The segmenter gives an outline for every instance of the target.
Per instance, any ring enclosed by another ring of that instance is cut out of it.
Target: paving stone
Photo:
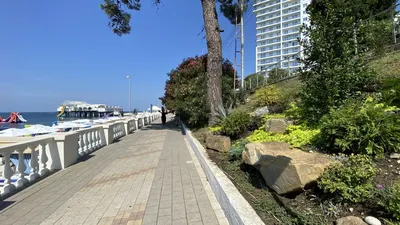
[[[188,223],[196,222],[201,221],[202,221],[200,213],[196,212],[198,213],[188,213],[187,215],[187,219]]]
[[[162,125],[158,122],[139,131],[124,137],[120,141],[104,147],[91,153],[92,157],[81,161],[64,170],[59,171],[4,200],[14,202],[12,206],[0,210],[0,214],[1,224],[34,224],[38,223],[47,224],[115,224],[119,223],[128,224],[203,224],[202,217],[212,224],[220,220],[222,225],[226,219],[219,205],[214,196],[198,161],[184,136],[172,125]],[[203,215],[213,215],[207,217]]]
[[[172,219],[175,220],[182,219],[186,219],[186,211],[184,210],[175,210],[177,211],[173,211],[172,214]]]
[[[178,220],[173,220],[172,223],[174,225],[187,225],[188,224],[186,219],[180,219]]]

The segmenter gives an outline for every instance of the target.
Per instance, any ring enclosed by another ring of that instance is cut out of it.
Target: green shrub
[[[368,200],[371,196],[373,188],[372,179],[376,173],[376,168],[370,157],[365,155],[351,155],[348,159],[343,162],[343,164],[335,163],[324,172],[318,182],[318,187],[326,193],[332,194],[339,200],[343,200],[355,203],[362,202]]]
[[[278,103],[278,102],[280,98],[280,93],[276,86],[272,85],[270,86],[261,88],[256,91],[255,95],[255,99],[254,99],[258,106],[262,107],[264,106],[268,106],[270,107]]]
[[[399,119],[397,115],[386,112],[392,108],[382,104],[378,104],[373,98],[369,97],[365,102],[361,103],[353,100],[349,101],[339,109],[333,110],[322,119],[320,138],[318,142],[318,146],[325,150],[337,153],[340,152],[348,154],[354,153],[359,155],[359,153],[374,156],[382,156],[384,152],[398,152],[400,149],[400,128]]]
[[[382,81],[381,89],[383,96],[383,101],[388,104],[390,105],[394,105],[395,106],[400,107],[400,78],[396,77],[398,78],[389,78]]]
[[[229,159],[232,160],[237,160],[241,159],[242,153],[245,149],[245,145],[250,142],[249,141],[245,139],[240,139],[234,143],[229,151]]]
[[[377,192],[379,194],[376,196],[378,200],[378,203],[385,208],[389,212],[398,220],[400,220],[400,180],[397,180],[393,186],[386,188],[381,185],[377,186],[378,190]]]
[[[297,102],[293,102],[289,104],[289,108],[284,112],[285,117],[286,117],[294,121],[298,121],[301,120],[302,116],[301,112],[301,108],[295,103]]]
[[[316,136],[318,135],[319,131],[318,129],[311,129],[307,127],[298,125],[291,125],[287,127],[287,132],[284,134],[275,134],[264,131],[263,127],[257,130],[246,138],[251,142],[272,142],[276,141],[288,143],[295,147],[300,148],[311,144]]]
[[[250,122],[250,117],[247,113],[238,111],[234,111],[233,113],[228,116],[222,121],[221,126],[222,130],[221,128],[222,133],[233,138],[237,138],[237,137],[245,132],[251,121]]]

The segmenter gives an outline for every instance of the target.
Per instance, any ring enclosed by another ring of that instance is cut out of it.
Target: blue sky
[[[58,105],[65,100],[80,100],[92,103],[104,103],[128,108],[128,83],[125,75],[132,75],[132,108],[146,109],[151,104],[160,105],[158,98],[163,95],[167,73],[181,62],[183,58],[206,53],[206,41],[201,39],[205,34],[197,36],[203,25],[202,11],[200,0],[164,0],[159,9],[151,4],[151,0],[143,0],[142,11],[133,13],[131,24],[133,29],[130,35],[120,37],[112,33],[107,24],[108,20],[99,7],[101,0],[84,1],[80,0],[59,1],[49,0],[39,1],[3,1],[0,10],[0,112],[9,111],[55,111]],[[246,45],[245,50],[245,75],[255,72],[255,17],[251,12],[246,21],[245,34]],[[229,36],[234,27],[220,14],[220,25],[225,31],[222,35],[224,57],[233,61],[233,44],[229,45]]]

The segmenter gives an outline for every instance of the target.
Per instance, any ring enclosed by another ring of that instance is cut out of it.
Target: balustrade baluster
[[[49,172],[49,169],[47,167],[47,163],[48,159],[46,151],[46,145],[47,145],[46,143],[42,143],[41,146],[40,156],[40,160],[41,168],[39,174],[42,176]]]
[[[2,153],[3,156],[5,161],[3,173],[3,177],[5,178],[4,184],[5,184],[3,187],[2,194],[6,194],[11,192],[16,189],[15,185],[11,183],[11,178],[13,174],[13,172],[10,163],[10,153]]]
[[[88,137],[88,133],[87,130],[84,134],[84,150],[85,154],[91,153],[90,152],[89,147]]]
[[[98,147],[99,149],[102,145],[102,142],[99,129],[97,129],[96,132],[96,134],[98,142]]]
[[[93,144],[92,142],[93,150],[96,150],[98,147],[97,143],[96,130],[93,130],[91,134],[92,136],[92,140]]]
[[[78,151],[79,155],[83,156],[84,154],[84,148],[83,135],[81,132],[79,135],[78,145],[79,145]]]
[[[35,147],[31,146],[30,145],[31,155],[31,160],[30,164],[31,168],[31,172],[29,176],[29,180],[32,181],[38,178],[39,176],[38,171],[39,167],[38,158],[38,152],[37,152]]]
[[[88,146],[88,152],[92,152],[93,150],[93,148],[92,143],[93,145],[92,138],[92,131],[89,130],[87,134]]]
[[[25,179],[25,171],[27,167],[26,166],[24,160],[24,150],[26,149],[19,149],[17,150],[18,154],[18,164],[17,169],[19,173],[19,177],[16,183],[16,186],[19,187],[23,186],[28,183],[29,183],[29,181],[26,177]]]

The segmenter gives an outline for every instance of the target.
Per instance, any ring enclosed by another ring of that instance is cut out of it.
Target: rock
[[[268,113],[269,111],[267,106],[264,107],[258,108],[257,108],[254,113],[254,115],[259,116],[261,116]]]
[[[289,144],[281,142],[269,142],[267,143],[250,143],[246,145],[246,149],[242,154],[242,158],[246,164],[252,165],[260,171],[268,186],[279,194],[284,194],[297,191],[300,191],[315,183],[316,181],[327,167],[333,162],[328,156],[318,153],[309,153],[296,149],[292,149]]]
[[[367,224],[372,225],[381,225],[381,223],[377,218],[370,216],[368,216],[364,219]]]
[[[348,217],[344,217],[336,220],[336,225],[367,225],[361,218],[354,216],[346,216]]]
[[[229,137],[221,136],[216,135],[208,134],[206,138],[206,147],[210,149],[216,150],[222,152],[227,152],[230,150],[231,146],[231,141]]]
[[[349,211],[352,213],[354,210],[354,208],[349,208]]]
[[[397,163],[400,164],[400,160],[397,160]]]
[[[277,133],[285,133],[286,131],[286,129],[289,124],[285,119],[268,119],[265,125],[265,130],[266,132]]]
[[[390,156],[390,158],[395,159],[400,159],[400,153],[392,153]]]

